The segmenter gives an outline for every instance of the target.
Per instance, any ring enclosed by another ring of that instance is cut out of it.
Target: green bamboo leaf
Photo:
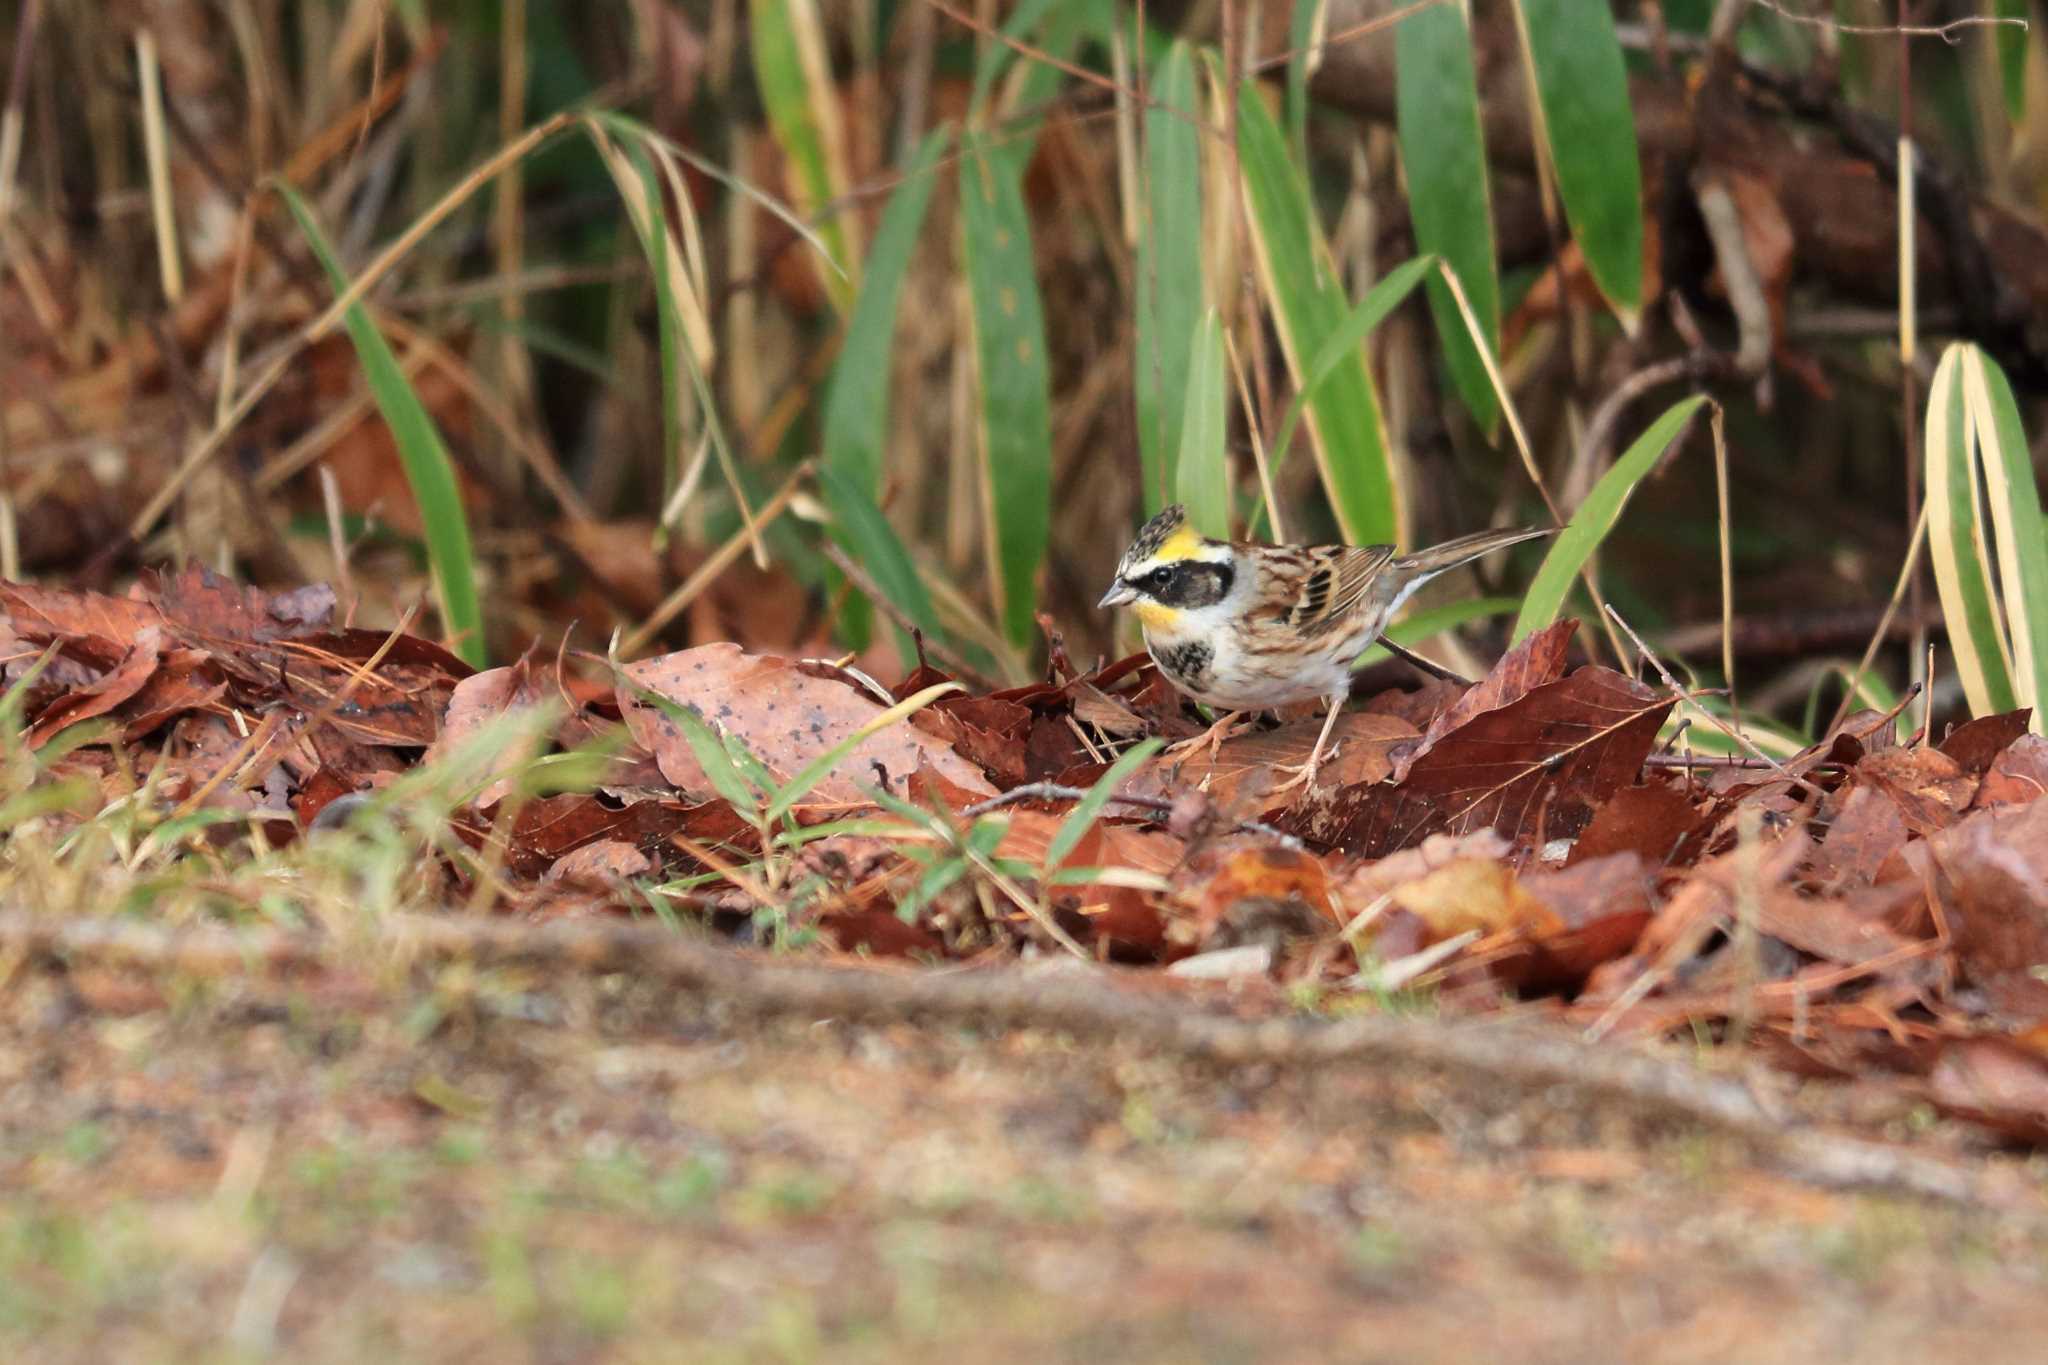
[[[1981,451],[1987,501],[1995,527],[2006,624],[2011,644],[2016,705],[2032,708],[2031,728],[2045,734],[2042,701],[2048,698],[2048,526],[2044,521],[2029,448],[2012,390],[1999,365],[1973,344],[1964,353],[1964,382]]]
[[[1655,465],[1706,399],[1696,395],[1676,402],[1649,426],[1593,487],[1575,513],[1569,525],[1557,536],[1525,595],[1512,635],[1516,641],[1556,620],[1574,580],[1615,525],[1634,490]]]
[[[851,308],[859,284],[853,273],[860,259],[855,219],[845,214],[818,220],[826,208],[843,200],[848,188],[838,95],[832,81],[814,0],[749,0],[749,37],[757,83],[775,136],[789,161],[795,205],[806,218],[816,221],[830,261],[839,268],[820,271],[827,294],[842,314]]]
[[[933,631],[935,622],[929,597],[906,552],[879,509],[896,325],[901,286],[925,219],[939,160],[950,143],[950,131],[938,128],[921,142],[884,210],[824,404],[820,485],[833,516],[833,537],[870,575],[895,606],[922,628]],[[868,603],[855,593],[842,617],[842,631],[853,648],[863,648],[868,637]],[[906,666],[913,657],[907,640],[898,640]]]
[[[1481,429],[1491,434],[1499,415],[1498,398],[1476,347],[1497,350],[1499,327],[1499,287],[1486,162],[1470,33],[1463,7],[1446,2],[1407,16],[1396,29],[1398,129],[1417,250],[1441,257],[1461,282],[1483,335],[1474,339],[1447,285],[1437,276],[1427,280],[1431,309],[1453,383]]]
[[[929,592],[906,548],[875,502],[841,471],[824,464],[818,471],[819,488],[831,517],[831,534],[906,619],[930,636],[941,634]],[[899,652],[908,666],[916,654],[907,641],[899,641]]]
[[[880,499],[893,351],[901,285],[916,247],[936,179],[935,168],[950,143],[950,132],[942,127],[927,135],[916,149],[883,213],[865,269],[863,281],[828,388],[823,411],[822,439],[824,464],[838,472],[873,501]]]
[[[1177,459],[1177,500],[1186,506],[1191,524],[1204,535],[1226,540],[1230,533],[1231,492],[1225,439],[1226,401],[1222,329],[1217,309],[1209,309],[1191,337],[1181,443]]]
[[[1344,324],[1347,305],[1314,213],[1304,175],[1288,152],[1286,140],[1254,81],[1241,88],[1239,103],[1239,154],[1251,237],[1262,286],[1275,315],[1282,346],[1298,388],[1305,387],[1308,362]],[[1342,358],[1306,405],[1307,421],[1324,486],[1346,539],[1354,543],[1399,543],[1403,521],[1392,455],[1373,382],[1363,356],[1353,348]]]
[[[1134,385],[1146,515],[1150,516],[1165,506],[1165,494],[1177,486],[1175,472],[1187,382],[1188,340],[1194,333],[1204,303],[1205,277],[1201,259],[1201,149],[1193,59],[1187,40],[1177,40],[1158,67],[1151,90],[1155,105],[1146,111],[1143,171],[1144,216],[1135,257],[1136,345]]]
[[[2000,628],[1998,607],[1991,585],[1990,555],[1977,512],[1977,436],[1963,381],[1965,346],[1958,342],[1945,349],[1928,394],[1924,441],[1925,447],[1929,549],[1953,656],[1973,715],[1996,714],[2016,707],[2008,647]]]
[[[1517,0],[1517,12],[1542,111],[1545,137],[1565,213],[1596,285],[1630,327],[1642,306],[1643,237],[1641,171],[1624,59],[1609,6],[1585,0]]]
[[[1294,0],[1289,29],[1289,55],[1286,79],[1286,109],[1289,137],[1298,164],[1307,165],[1308,77],[1313,45],[1325,22],[1328,0]]]
[[[453,463],[433,420],[361,301],[346,309],[343,320],[377,406],[391,432],[424,525],[429,559],[445,630],[466,662],[483,669],[488,658],[467,522]],[[351,283],[309,207],[295,188],[278,180],[277,189],[339,294]]]
[[[1007,72],[1020,55],[1014,42],[1025,40],[1045,21],[1047,15],[1061,0],[1020,0],[999,31],[1001,36],[981,41],[978,48],[968,104],[968,122],[972,125],[983,124],[996,82]]]
[[[1315,353],[1284,414],[1272,447],[1272,473],[1276,480],[1293,445],[1294,433],[1308,405],[1339,370],[1358,356],[1360,348],[1376,328],[1437,265],[1436,257],[1418,256],[1387,272],[1330,333]],[[1262,508],[1256,524],[1261,535],[1269,522],[1268,509]]]
[[[963,137],[963,157],[958,166],[965,262],[980,390],[979,418],[996,549],[997,583],[1004,632],[1011,642],[1023,647],[1033,634],[1037,578],[1049,539],[1051,490],[1051,426],[1043,312],[1035,276],[1030,226],[1016,176],[1004,173],[1002,163],[988,155],[982,134],[972,132]]]
[[[1049,870],[1057,868],[1072,852],[1125,780],[1162,747],[1164,742],[1155,737],[1147,739],[1125,751],[1103,774],[1067,815],[1049,843],[1044,859],[1044,867]]]

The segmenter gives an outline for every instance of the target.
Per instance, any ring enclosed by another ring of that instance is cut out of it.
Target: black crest
[[[1186,523],[1186,509],[1178,503],[1165,508],[1153,517],[1142,527],[1125,556],[1126,563],[1140,563],[1156,554],[1166,541]]]

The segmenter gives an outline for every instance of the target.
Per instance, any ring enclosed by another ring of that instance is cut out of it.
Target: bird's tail
[[[1394,588],[1387,611],[1389,619],[1421,587],[1435,576],[1489,553],[1528,540],[1552,534],[1552,529],[1487,530],[1462,536],[1393,560],[1390,565]]]
[[[1519,528],[1510,530],[1487,530],[1466,535],[1397,558],[1393,563],[1396,568],[1422,581],[1484,555],[1524,541],[1552,534],[1553,530]]]

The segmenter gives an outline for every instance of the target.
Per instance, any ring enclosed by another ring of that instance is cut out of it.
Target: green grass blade
[[[1289,31],[1289,56],[1286,78],[1286,109],[1289,138],[1298,164],[1307,165],[1308,80],[1312,46],[1325,21],[1328,0],[1293,0]]]
[[[1282,346],[1298,388],[1303,387],[1309,362],[1344,323],[1347,305],[1313,210],[1307,184],[1255,81],[1241,88],[1239,104],[1239,153],[1251,239],[1263,289],[1275,315]],[[1306,405],[1307,419],[1322,481],[1345,537],[1353,543],[1399,543],[1403,521],[1392,454],[1374,385],[1362,354],[1351,348]]]
[[[1574,581],[1615,525],[1634,490],[1664,454],[1706,399],[1695,395],[1675,403],[1649,426],[1593,487],[1564,530],[1557,536],[1525,595],[1512,635],[1516,641],[1556,620]]]
[[[486,667],[488,658],[468,527],[454,466],[436,426],[365,306],[359,301],[345,310],[344,323],[375,401],[392,434],[424,525],[429,559],[445,629],[462,658],[476,668]],[[279,180],[275,185],[338,293],[347,289],[351,283],[309,208],[296,189]]]
[[[1546,140],[1565,214],[1597,286],[1630,327],[1642,306],[1643,232],[1641,170],[1624,60],[1610,7],[1585,0],[1517,0],[1516,6],[1542,112]]]
[[[996,82],[1007,72],[1020,55],[1015,47],[999,38],[986,38],[979,43],[970,93],[968,123],[978,125],[984,121]],[[1003,38],[1024,41],[1043,21],[1059,0],[1020,0],[999,31]]]
[[[926,870],[909,892],[896,904],[895,915],[905,924],[916,924],[925,906],[968,872],[969,864],[964,856],[956,856],[935,863]]]
[[[745,777],[729,752],[723,737],[694,709],[636,685],[630,685],[639,699],[656,707],[677,723],[699,764],[715,791],[745,818],[759,823],[762,795]]]
[[[903,720],[942,696],[963,690],[959,683],[943,682],[926,688],[883,711],[830,749],[821,754],[776,792],[766,810],[766,823],[774,823],[785,814],[860,744],[873,735]]]
[[[1446,2],[1407,16],[1396,29],[1397,111],[1402,158],[1418,251],[1441,257],[1463,286],[1483,334],[1477,344],[1497,350],[1499,329],[1499,287],[1486,162],[1470,33],[1462,6]],[[1483,432],[1492,433],[1499,416],[1497,395],[1448,286],[1434,275],[1427,281],[1431,308],[1453,384]]]
[[[895,334],[901,287],[926,217],[938,162],[950,144],[950,131],[941,128],[927,135],[913,154],[902,181],[885,207],[824,403],[820,484],[833,515],[833,536],[849,555],[864,565],[891,602],[920,627],[931,631],[935,622],[930,599],[907,554],[878,507],[881,494]],[[842,633],[853,648],[863,648],[868,638],[868,603],[855,593],[842,616]],[[907,639],[898,642],[907,666],[913,658]]]
[[[2030,0],[1993,0],[1993,16],[2003,21],[1994,30],[1997,55],[2006,110],[2012,124],[2019,125],[2025,118],[2026,59],[2030,33],[2025,23],[2030,17]]]
[[[1044,867],[1049,870],[1057,868],[1070,855],[1125,779],[1164,745],[1157,737],[1147,739],[1125,751],[1091,787],[1067,815],[1049,843],[1044,860]]]
[[[2007,645],[2000,628],[1998,605],[1991,587],[1990,555],[1977,513],[1976,434],[1963,380],[1965,345],[1953,342],[1944,352],[1928,395],[1924,435],[1928,508],[1929,549],[1952,652],[1972,715],[1996,714],[2016,707]]]
[[[1972,409],[1989,506],[1995,527],[2007,628],[2014,656],[2016,691],[2021,705],[2034,705],[2041,694],[2042,653],[2048,649],[2048,544],[2027,441],[2011,386],[1996,361],[1973,343],[1965,353],[1965,388]]]
[[[1188,346],[1204,307],[1205,277],[1201,259],[1201,148],[1192,53],[1186,40],[1177,40],[1156,72],[1151,92],[1157,103],[1144,116],[1145,143],[1142,192],[1146,211],[1135,256],[1136,344],[1134,385],[1146,515],[1157,513],[1177,484],[1175,472],[1187,384]]]
[[[863,281],[825,397],[822,431],[823,461],[874,501],[880,499],[887,426],[891,368],[901,286],[918,241],[936,180],[935,169],[950,143],[950,132],[942,127],[926,136],[915,151],[885,209],[864,270]]]
[[[1325,338],[1298,383],[1296,394],[1285,411],[1272,447],[1272,473],[1276,479],[1293,445],[1293,436],[1309,402],[1313,401],[1335,374],[1358,356],[1361,345],[1393,309],[1399,306],[1420,282],[1432,274],[1436,258],[1421,255],[1387,272]],[[1263,508],[1257,523],[1261,535],[1270,519]]]
[[[1226,400],[1222,330],[1217,310],[1210,308],[1191,338],[1185,405],[1177,464],[1177,500],[1186,506],[1191,524],[1201,533],[1218,538],[1230,537],[1231,492],[1225,439]]]
[[[1965,391],[1974,412],[1989,505],[1995,526],[2007,629],[2011,641],[2016,705],[2033,708],[2032,726],[2036,733],[2045,733],[2042,702],[2048,695],[2048,535],[2028,444],[2012,390],[1999,365],[1974,344],[1965,353]]]
[[[828,465],[818,469],[819,488],[831,516],[831,534],[853,560],[861,566],[886,598],[914,625],[931,637],[942,634],[931,597],[907,549],[872,498],[842,473]],[[900,649],[906,666],[914,661],[915,654],[906,640]]]
[[[837,89],[833,86],[814,0],[750,0],[750,43],[756,79],[771,127],[789,162],[796,208],[815,222],[822,211],[844,199],[848,186]],[[859,282],[854,275],[860,256],[854,217],[837,215],[817,221],[817,230],[833,263],[840,268],[820,272],[827,295],[842,314],[852,307]]]
[[[1051,488],[1051,424],[1043,313],[1035,275],[1030,226],[1016,175],[1006,174],[1001,161],[988,155],[980,133],[965,135],[959,170],[961,219],[980,392],[979,420],[985,459],[1002,626],[1006,637],[1021,648],[1033,636],[1037,578],[1049,540]]]

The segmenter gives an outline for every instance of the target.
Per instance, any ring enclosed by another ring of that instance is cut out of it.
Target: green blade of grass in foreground
[[[1193,60],[1185,39],[1174,42],[1156,73],[1151,92],[1156,103],[1144,115],[1143,218],[1135,255],[1136,341],[1134,387],[1146,516],[1159,511],[1174,488],[1188,375],[1189,343],[1201,315],[1206,287],[1201,260],[1201,151]]]
[[[894,338],[902,283],[926,216],[939,160],[950,143],[950,131],[939,128],[922,140],[885,208],[863,274],[863,280],[823,405],[820,488],[833,515],[832,535],[908,619],[926,631],[936,633],[936,619],[928,593],[904,547],[880,510]],[[852,648],[864,647],[868,634],[868,608],[865,599],[853,594],[842,617],[842,630]],[[906,667],[915,657],[906,640],[898,640]]]
[[[1624,59],[1610,7],[1581,0],[1516,0],[1515,7],[1542,114],[1545,137],[1564,211],[1596,285],[1631,329],[1641,308],[1643,247],[1641,171]]]
[[[1470,35],[1463,7],[1446,2],[1409,15],[1396,28],[1397,111],[1402,160],[1418,252],[1440,256],[1461,282],[1483,334],[1476,343],[1495,350],[1499,331],[1499,287],[1486,162]],[[1431,311],[1453,384],[1482,431],[1491,434],[1499,417],[1498,398],[1449,286],[1434,276],[1427,281]]]
[[[1634,490],[1669,447],[1706,399],[1695,395],[1675,403],[1650,425],[1595,485],[1551,547],[1524,598],[1512,635],[1517,641],[1557,619],[1574,580],[1615,525]]]
[[[1049,539],[1051,486],[1051,421],[1042,307],[1035,277],[1029,221],[1016,177],[1004,173],[1002,162],[988,155],[981,133],[963,136],[963,155],[958,166],[963,240],[980,393],[979,418],[986,469],[986,508],[992,534],[1000,615],[1005,637],[1021,648],[1035,629],[1036,581]]]
[[[765,822],[772,824],[783,816],[861,743],[875,734],[901,721],[941,697],[964,689],[957,682],[942,682],[928,687],[886,709],[814,760],[776,791],[765,812]]]
[[[796,208],[813,222],[827,206],[842,201],[849,185],[842,148],[838,98],[824,54],[824,41],[813,0],[749,0],[750,42],[756,79],[775,137],[789,160]],[[816,223],[832,265],[818,271],[827,295],[842,315],[852,307],[859,283],[853,274],[860,260],[854,217],[837,214]]]
[[[1078,845],[1124,780],[1163,746],[1163,741],[1155,737],[1136,744],[1119,756],[1069,812],[1049,843],[1044,859],[1044,868],[1049,871],[1056,870]]]
[[[468,527],[454,466],[436,426],[363,303],[357,301],[345,311],[343,320],[375,401],[390,430],[424,525],[429,559],[444,627],[458,654],[474,668],[487,667],[488,658]],[[276,187],[338,293],[351,284],[309,207],[295,188],[279,180]]]
[[[1226,540],[1230,534],[1230,488],[1225,437],[1226,402],[1222,329],[1217,309],[1210,308],[1191,337],[1181,443],[1177,459],[1176,499],[1186,506],[1190,523],[1204,535]]]
[[[1285,136],[1265,104],[1258,82],[1246,81],[1239,94],[1239,153],[1250,233],[1261,284],[1274,314],[1290,371],[1301,388],[1309,362],[1345,321],[1346,301],[1316,219],[1304,175],[1289,153]],[[1350,347],[1305,407],[1322,481],[1345,538],[1353,543],[1400,543],[1403,520],[1395,470],[1376,392],[1363,356]]]
[[[2044,520],[2028,444],[2014,396],[2001,367],[1977,346],[1970,344],[1963,355],[1964,388],[1980,448],[1987,498],[1996,534],[2007,631],[2011,643],[2013,688],[2017,705],[2032,708],[2031,729],[2045,734],[2042,701],[2048,697],[2048,526]]]

